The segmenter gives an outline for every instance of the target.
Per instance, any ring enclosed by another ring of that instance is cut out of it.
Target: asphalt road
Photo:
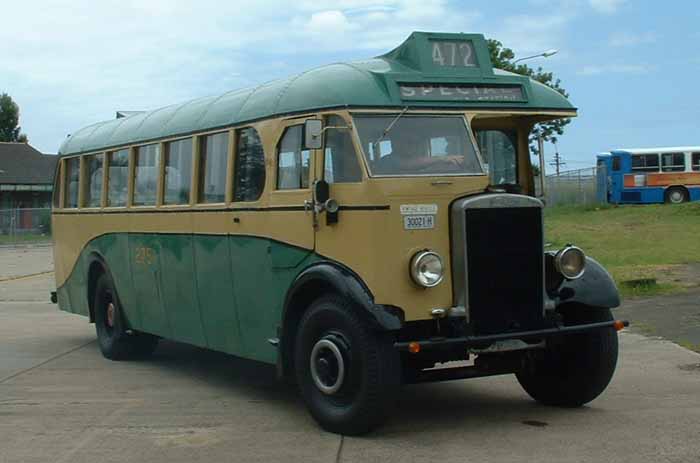
[[[451,461],[468,462],[647,462],[698,462],[700,458],[700,356],[671,343],[623,331],[619,367],[613,382],[604,395],[582,409],[568,410],[540,406],[529,399],[512,376],[404,387],[396,413],[383,428],[364,438],[342,437],[324,432],[313,422],[294,390],[275,381],[272,367],[177,343],[163,343],[149,361],[113,362],[101,358],[92,326],[84,318],[64,313],[45,301],[52,280],[44,274],[36,277],[0,282],[0,462],[180,462],[248,461],[323,462],[350,461],[375,462]]]

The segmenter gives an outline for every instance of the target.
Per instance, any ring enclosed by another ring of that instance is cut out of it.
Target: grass
[[[672,277],[684,264],[700,263],[700,203],[687,203],[678,205],[610,206],[559,206],[546,209],[545,214],[546,241],[555,249],[569,243],[575,244],[606,267],[611,273],[620,287],[622,294],[628,296],[641,296],[668,293],[682,289],[683,284]],[[623,282],[637,279],[656,279],[657,283],[638,286],[622,284]]]
[[[25,234],[17,234],[12,236],[5,234],[0,234],[0,245],[29,244],[50,242],[52,236],[48,235],[31,234],[27,233]]]

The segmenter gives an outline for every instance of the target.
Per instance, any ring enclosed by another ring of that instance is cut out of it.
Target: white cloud
[[[658,38],[656,34],[652,32],[637,33],[627,32],[618,32],[611,35],[608,42],[612,47],[627,47],[655,43]]]
[[[575,9],[570,2],[562,1],[539,15],[484,17],[473,5],[449,4],[447,0],[301,0],[297,2],[270,0],[223,2],[216,0],[104,0],[97,2],[85,0],[24,0],[3,5],[3,16],[26,19],[21,21],[5,21],[0,29],[0,90],[9,92],[21,106],[23,128],[41,150],[55,151],[63,137],[84,125],[111,117],[117,109],[150,109],[200,96],[216,94],[296,73],[313,66],[341,59],[365,58],[389,51],[402,42],[411,31],[482,32],[515,49],[518,55],[561,47],[571,27]]]
[[[342,33],[353,29],[353,27],[343,12],[338,10],[332,10],[328,11],[313,13],[308,21],[305,25],[306,31],[313,33]]]
[[[600,13],[607,14],[612,14],[616,13],[619,8],[627,0],[589,0],[589,3],[593,9]]]
[[[641,74],[653,71],[655,67],[645,64],[613,64],[609,65],[587,65],[580,69],[579,74],[588,76],[604,74]]]

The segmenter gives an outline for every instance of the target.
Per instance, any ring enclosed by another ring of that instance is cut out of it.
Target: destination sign
[[[481,102],[521,102],[526,101],[522,88],[518,85],[502,86],[476,85],[458,84],[398,84],[402,100],[439,101],[458,101]]]
[[[434,65],[444,67],[473,67],[477,66],[476,58],[473,43],[470,41],[445,41],[431,40],[432,50],[432,61]]]

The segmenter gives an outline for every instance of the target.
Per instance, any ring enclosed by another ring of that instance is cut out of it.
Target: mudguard
[[[576,280],[565,280],[561,285],[558,292],[564,296],[561,300],[562,303],[574,302],[594,307],[603,308],[614,308],[620,306],[620,299],[618,290],[612,277],[603,266],[594,259],[590,257],[586,257],[586,269],[584,275],[580,278]]]
[[[318,284],[329,286],[340,295],[353,301],[360,310],[360,315],[375,329],[386,331],[399,330],[404,324],[404,315],[402,310],[394,306],[375,304],[373,295],[358,275],[346,267],[334,262],[322,261],[309,266],[298,275],[288,291],[285,299],[283,317],[283,325],[292,306],[299,295],[311,285]]]

